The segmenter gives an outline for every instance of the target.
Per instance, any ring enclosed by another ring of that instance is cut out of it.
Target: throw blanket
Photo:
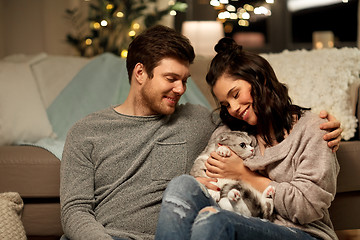
[[[42,139],[33,145],[47,149],[60,159],[67,133],[73,124],[90,113],[103,109],[110,106],[122,103],[127,97],[130,87],[126,67],[126,60],[109,53],[105,53],[96,57],[85,66],[64,89],[48,108],[47,112],[50,122],[57,137],[55,140],[50,138]],[[180,103],[189,102],[195,104],[199,104],[211,109],[211,106],[193,81],[189,79],[187,85],[187,89],[185,93],[181,98]]]

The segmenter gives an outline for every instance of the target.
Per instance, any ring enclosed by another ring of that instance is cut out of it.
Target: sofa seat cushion
[[[50,152],[42,148],[31,146],[0,146],[0,192],[18,192],[22,198],[43,198],[47,197],[55,198],[59,198],[60,180],[60,161]]]
[[[340,165],[340,173],[339,171],[337,186],[338,186],[337,191],[338,193],[345,192],[360,191],[360,178],[358,178],[360,171],[360,158],[359,160],[360,152],[360,141],[343,141],[340,143],[340,147],[336,154]]]
[[[25,198],[24,212],[23,210],[22,220],[27,236],[57,236],[58,240],[63,233],[61,224],[60,215],[60,203],[43,203],[39,202],[27,203]]]

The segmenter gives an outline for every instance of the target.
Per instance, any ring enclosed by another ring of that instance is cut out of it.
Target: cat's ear
[[[219,142],[222,142],[227,140],[230,138],[226,135],[221,135],[223,136],[220,136]]]
[[[257,144],[257,140],[255,136],[253,135],[249,135],[249,136],[251,139],[251,146],[255,147]]]

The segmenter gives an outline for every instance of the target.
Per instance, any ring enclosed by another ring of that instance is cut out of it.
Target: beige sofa
[[[0,192],[19,192],[24,202],[22,220],[28,239],[58,239],[62,232],[60,221],[59,190],[59,174],[61,153],[45,144],[38,142],[42,139],[52,139],[57,129],[53,124],[57,122],[51,118],[57,110],[54,105],[70,84],[83,73],[94,67],[89,65],[95,60],[76,57],[52,56],[44,54],[33,56],[18,55],[8,57],[0,62],[0,102],[6,101],[6,104],[0,104],[0,112],[6,112],[9,119],[0,118],[0,183]],[[350,81],[339,79],[339,83],[342,87],[342,92],[333,94],[342,94],[347,108],[351,113],[352,117],[344,118],[346,114],[328,106],[323,107],[341,116],[336,117],[343,120],[346,132],[344,138],[349,139],[343,141],[337,154],[341,168],[338,180],[338,193],[330,209],[335,229],[360,229],[360,175],[360,149],[359,128],[354,127],[355,116],[359,117],[359,84],[359,70],[352,66],[360,66],[359,50],[353,50],[354,54],[349,56],[351,61],[357,60],[352,64],[339,60],[338,65],[344,64],[350,69],[348,73],[343,75],[344,79],[357,74],[357,80]],[[212,108],[216,107],[204,79],[209,63],[209,58],[197,57],[195,62],[191,67],[192,78],[201,91],[209,102]],[[306,60],[306,57],[320,56],[324,53],[305,52],[286,52],[274,55],[270,54],[264,56],[268,58],[281,78],[285,76],[280,70],[279,66],[285,69],[296,68],[296,65],[291,67],[291,61],[282,62],[284,57]],[[76,98],[68,100],[69,95],[64,96],[72,105],[91,103],[99,100],[96,96],[89,100],[83,99],[88,90],[82,90]],[[188,90],[194,96],[184,97],[189,101],[202,102],[199,91]],[[113,65],[107,71],[124,71],[124,66]],[[292,78],[296,81],[301,81],[297,78],[304,69],[298,69],[299,73],[291,72]],[[318,99],[322,97],[321,93],[314,92],[314,97]],[[111,101],[120,102],[125,98],[121,96]],[[318,76],[323,74],[323,65],[318,71]],[[64,116],[60,124],[67,119],[74,116]],[[339,52],[330,52],[335,59]],[[26,69],[14,71],[20,65]],[[88,79],[90,75],[85,75],[90,85],[93,79]],[[125,81],[127,82],[126,72],[122,72]],[[308,78],[314,79],[310,70]],[[325,60],[316,64],[321,65],[329,59]],[[301,80],[302,84],[307,84],[307,80]],[[10,80],[14,86],[7,86]],[[76,115],[77,113],[66,112],[70,115]],[[102,64],[112,64],[103,60]],[[64,138],[62,134],[57,134],[59,138]],[[64,112],[73,107],[69,105]],[[318,106],[312,106],[316,112]],[[93,78],[101,76],[95,74]],[[331,86],[337,90],[338,86]]]

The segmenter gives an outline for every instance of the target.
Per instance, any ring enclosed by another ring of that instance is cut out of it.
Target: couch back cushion
[[[22,62],[0,61],[0,145],[9,145],[21,141],[26,141],[33,142],[44,137],[50,137],[52,134],[52,127],[48,119],[47,114],[39,93],[38,88],[30,68],[30,64],[37,59],[35,58],[30,61]]]

